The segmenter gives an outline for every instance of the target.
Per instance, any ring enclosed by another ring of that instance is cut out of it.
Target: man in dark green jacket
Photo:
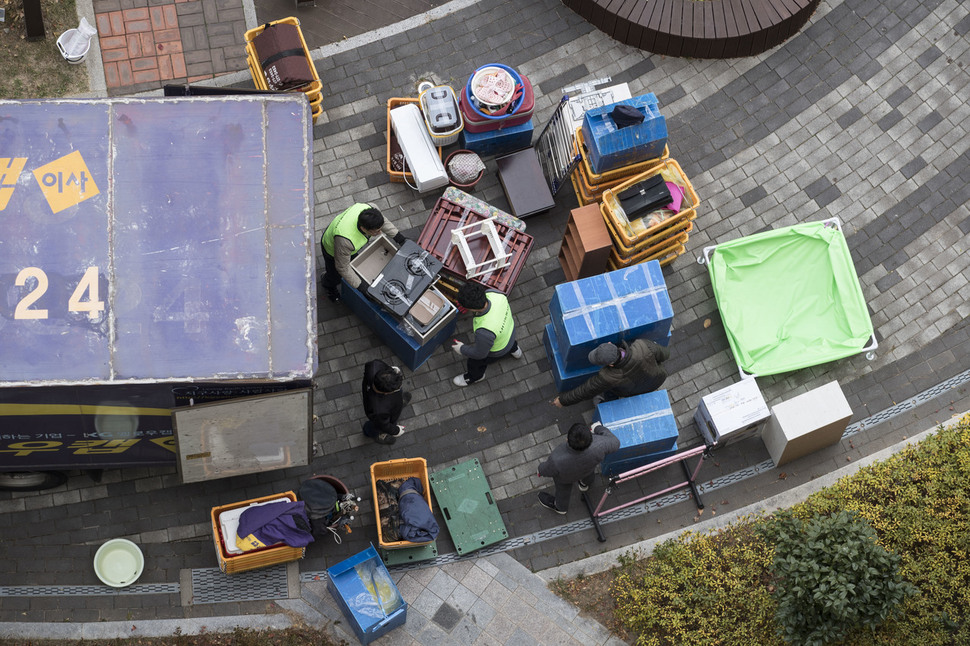
[[[595,403],[609,399],[632,396],[654,391],[661,387],[668,375],[661,365],[669,356],[669,350],[652,341],[645,339],[636,339],[632,343],[620,342],[619,344],[607,343],[602,344],[589,353],[588,359],[592,364],[602,366],[598,372],[581,385],[558,396],[551,402],[558,407],[572,405],[593,397]]]

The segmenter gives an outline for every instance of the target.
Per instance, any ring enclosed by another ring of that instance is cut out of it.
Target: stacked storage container
[[[283,24],[295,26],[298,31],[303,51],[313,77],[312,81],[297,90],[305,93],[310,104],[313,124],[315,124],[322,111],[322,84],[299,25],[299,20],[294,17],[288,17],[259,26],[245,32],[244,37],[248,65],[256,88],[262,90],[270,90],[268,83],[253,42],[268,26],[276,24]]]
[[[592,170],[592,166],[589,149],[585,142],[582,128],[576,128],[574,139],[574,152],[580,155],[581,161],[572,173],[571,178],[575,193],[580,206],[598,203],[606,189],[615,187],[626,182],[633,177],[641,174],[655,167],[661,162],[669,158],[669,146],[665,146],[664,150],[659,158],[647,159],[626,165],[613,170],[597,173]]]
[[[550,305],[551,323],[546,325],[543,339],[557,388],[561,392],[575,388],[599,370],[599,366],[588,363],[588,353],[600,344],[607,342],[631,341],[637,338],[646,338],[666,346],[669,339],[673,310],[659,263],[653,261],[558,285]]]
[[[496,67],[509,72],[516,84],[516,89],[507,111],[497,114],[489,114],[479,109],[473,97],[471,85],[475,74],[473,73],[459,95],[459,106],[464,125],[459,138],[460,148],[471,150],[483,157],[502,155],[526,148],[531,145],[533,132],[532,116],[535,104],[533,88],[528,78],[509,67],[497,64],[482,66],[475,72],[491,67]]]
[[[676,454],[678,433],[667,390],[659,390],[635,396],[597,404],[593,417],[594,422],[599,422],[608,428],[619,438],[621,445],[619,450],[606,456],[601,464],[601,472],[605,477],[614,476]]]
[[[604,190],[600,207],[613,241],[613,247],[608,266],[615,269],[655,259],[665,266],[684,251],[689,232],[693,230],[693,221],[697,215],[696,208],[699,204],[699,199],[691,184],[676,160],[666,159],[654,167],[615,187]],[[661,176],[673,195],[677,193],[681,199],[679,207],[674,213],[667,213],[665,218],[656,222],[642,217],[631,219],[627,217],[619,203],[617,196],[626,189],[657,175]]]
[[[667,130],[665,118],[660,114],[656,97],[653,93],[642,95],[586,111],[583,118],[582,132],[583,142],[588,149],[592,171],[601,174],[646,160],[659,158],[663,155],[667,142]],[[635,109],[643,118],[642,123],[619,127],[612,116],[614,110],[620,105]]]

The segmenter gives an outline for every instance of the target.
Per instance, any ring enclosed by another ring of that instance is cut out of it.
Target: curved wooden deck
[[[662,55],[699,58],[730,58],[760,54],[780,44],[798,32],[806,23],[819,4],[821,0],[563,0],[564,4],[602,31],[624,44]]]

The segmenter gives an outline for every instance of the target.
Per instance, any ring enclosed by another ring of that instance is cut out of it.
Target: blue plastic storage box
[[[470,150],[482,157],[496,156],[515,152],[527,148],[531,145],[534,128],[531,119],[520,125],[504,127],[500,129],[476,133],[470,132],[466,129],[461,132],[459,138],[459,148]]]
[[[603,473],[609,475],[622,472],[658,460],[676,450],[678,431],[666,389],[596,404],[593,421],[598,421],[608,428],[620,439],[621,448],[605,458],[601,467]]]
[[[601,465],[601,473],[608,478],[645,466],[676,454],[678,449],[676,442],[672,448],[654,453],[646,455],[635,456],[630,458],[614,460],[608,455]]]
[[[571,390],[579,386],[599,371],[599,366],[590,365],[588,361],[584,367],[571,370],[566,368],[563,360],[557,349],[555,342],[555,331],[552,324],[547,324],[544,330],[543,341],[557,390],[559,393]]]
[[[654,260],[599,275],[557,285],[550,306],[551,321],[555,329],[555,345],[567,370],[574,370],[588,366],[587,354],[598,345],[605,342],[630,341],[637,338],[646,338],[666,346],[673,315],[672,306],[659,263]]]
[[[582,133],[593,171],[598,174],[640,162],[661,157],[667,144],[667,129],[665,118],[660,114],[656,98],[653,92],[589,110],[584,115],[582,129]],[[645,117],[642,123],[619,129],[610,114],[620,104],[634,107]]]
[[[411,371],[415,370],[430,358],[433,353],[449,339],[453,337],[456,329],[456,322],[454,317],[429,338],[422,342],[408,333],[403,323],[392,316],[379,305],[342,280],[341,285],[342,299],[350,308],[394,353]]]
[[[406,620],[407,605],[372,544],[369,548],[327,569],[328,579],[328,588],[362,644],[367,644],[386,634],[392,629],[404,624]]]

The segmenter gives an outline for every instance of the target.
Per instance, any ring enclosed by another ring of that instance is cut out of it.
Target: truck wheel
[[[56,487],[64,483],[68,479],[65,473],[58,471],[27,471],[25,472],[12,472],[0,473],[0,489],[15,491],[37,491]]]

